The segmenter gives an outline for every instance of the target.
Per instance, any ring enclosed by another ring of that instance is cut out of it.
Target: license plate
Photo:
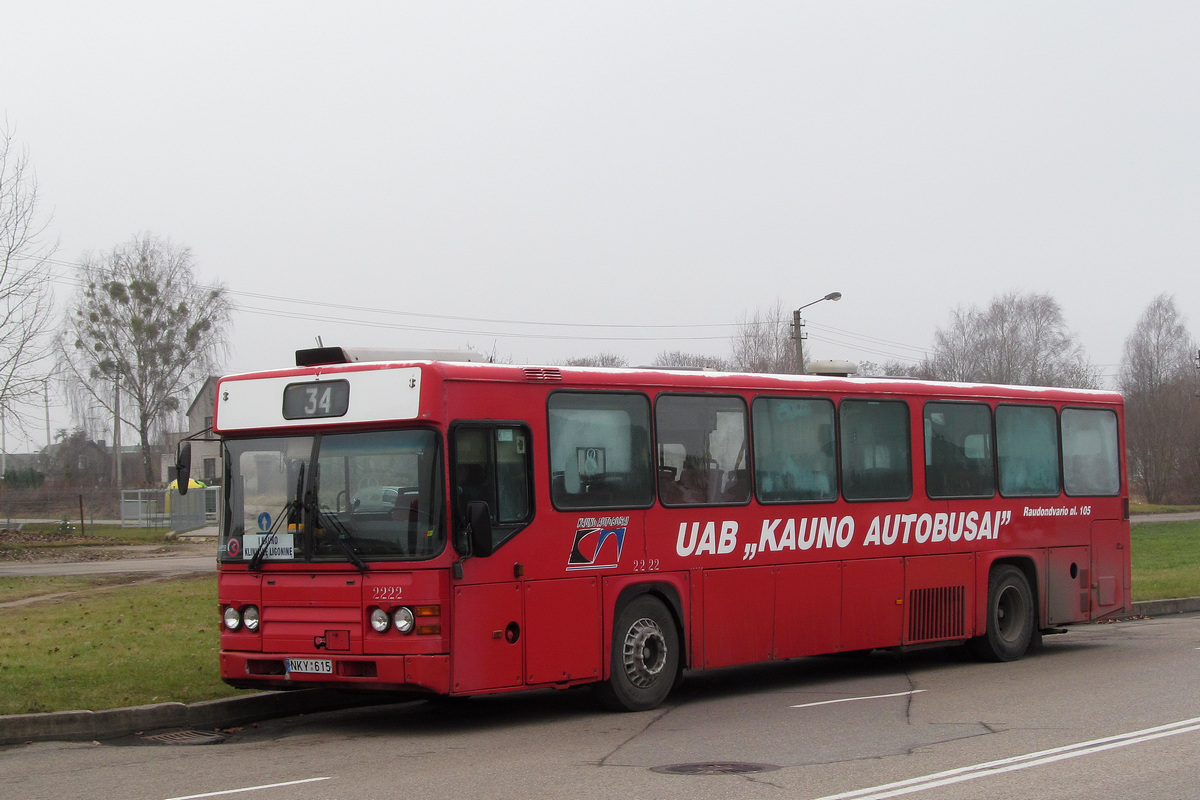
[[[285,667],[288,673],[305,673],[332,674],[332,659],[311,659],[289,658],[285,660]]]

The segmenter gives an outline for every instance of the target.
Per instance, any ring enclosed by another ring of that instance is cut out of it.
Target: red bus
[[[1129,523],[1122,398],[1111,392],[894,380],[656,370],[538,367],[430,360],[320,348],[296,353],[298,367],[223,378],[218,385],[213,429],[224,441],[224,503],[219,551],[220,665],[222,678],[233,686],[268,689],[328,687],[462,695],[593,684],[612,707],[637,710],[659,705],[684,671],[832,653],[964,643],[985,660],[1019,659],[1041,635],[1130,610]]]

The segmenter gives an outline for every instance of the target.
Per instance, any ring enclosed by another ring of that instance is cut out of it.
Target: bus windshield
[[[261,547],[267,550],[257,561],[320,561],[423,560],[441,553],[445,540],[442,468],[438,435],[429,429],[229,440],[225,441],[226,509],[220,552],[223,561],[250,562]]]

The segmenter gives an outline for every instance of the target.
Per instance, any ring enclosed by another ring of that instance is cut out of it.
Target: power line
[[[662,341],[706,342],[727,340],[737,335],[738,331],[758,324],[779,325],[791,321],[777,320],[713,323],[662,324],[561,322],[504,319],[437,314],[307,299],[221,287],[229,296],[311,308],[321,308],[361,315],[373,315],[489,326],[520,326],[536,330],[519,331],[412,324],[337,316],[316,316],[310,313],[233,302],[234,311],[284,318],[363,327],[454,335],[497,337],[510,339],[633,342]],[[926,351],[922,348],[820,324],[808,323],[815,330],[833,332],[821,338],[837,345],[884,357],[907,361],[923,358]],[[564,333],[567,329],[614,331],[654,331],[654,335],[598,335]],[[79,287],[84,283],[78,277],[56,276],[55,281]],[[47,263],[78,270],[83,266],[76,262],[48,259]],[[686,331],[725,330],[725,334],[687,335]],[[536,329],[552,329],[553,333],[538,333]]]

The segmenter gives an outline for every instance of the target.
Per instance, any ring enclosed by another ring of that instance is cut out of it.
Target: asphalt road
[[[528,693],[439,703],[417,701],[276,720],[234,732],[222,743],[205,746],[150,746],[137,737],[100,744],[48,743],[0,748],[0,797],[57,800],[104,797],[150,800],[232,796],[261,800],[325,800],[352,798],[687,798],[859,798],[909,796],[926,800],[1021,798],[1135,797],[1144,800],[1196,797],[1200,778],[1200,614],[1079,627],[1067,635],[1047,637],[1043,650],[1012,664],[979,664],[946,649],[856,658],[818,658],[690,675],[666,706],[652,712],[621,714],[598,712],[585,691]],[[700,774],[673,774],[661,768],[698,764]]]

